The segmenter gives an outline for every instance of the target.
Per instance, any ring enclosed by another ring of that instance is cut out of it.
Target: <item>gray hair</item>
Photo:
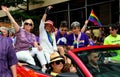
[[[80,23],[77,21],[73,21],[75,22],[72,22],[71,26],[72,28],[75,27],[80,27]]]
[[[8,33],[9,29],[6,27],[2,27],[4,26],[0,27],[0,32],[2,30],[6,30]]]

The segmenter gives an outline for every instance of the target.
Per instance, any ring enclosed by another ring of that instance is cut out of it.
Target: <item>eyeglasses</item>
[[[61,64],[59,63],[65,64],[65,61],[63,60],[59,60],[54,62],[58,65]]]
[[[113,31],[115,29],[110,29],[108,30]]]
[[[73,27],[72,30],[75,30],[79,27]]]
[[[32,26],[32,23],[26,23],[28,22],[24,23],[24,25],[27,25]]]
[[[66,31],[64,32],[68,31],[65,29],[61,29],[61,31]]]

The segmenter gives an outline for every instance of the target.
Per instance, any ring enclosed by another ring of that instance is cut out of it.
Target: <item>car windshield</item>
[[[92,49],[81,50],[77,52],[76,53],[76,54],[78,57],[83,63],[89,71],[94,77],[107,77],[105,76],[110,77],[120,77],[120,55],[119,57],[120,53],[120,48],[98,48],[94,49],[94,48]]]

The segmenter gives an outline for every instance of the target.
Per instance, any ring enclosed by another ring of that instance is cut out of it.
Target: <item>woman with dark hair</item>
[[[51,70],[50,74],[53,76],[55,76],[61,73],[62,73],[62,69],[64,65],[65,62],[63,57],[57,52],[55,52],[51,54],[50,57],[50,62]]]
[[[62,73],[71,72],[72,73],[76,73],[77,72],[76,68],[73,64],[67,63],[65,63],[62,70]]]

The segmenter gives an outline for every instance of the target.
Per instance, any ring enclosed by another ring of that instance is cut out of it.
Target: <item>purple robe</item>
[[[34,34],[26,32],[25,30],[20,28],[20,29],[16,34],[16,38],[15,49],[16,51],[29,50],[29,48],[34,46],[34,42],[36,42],[36,38]]]
[[[12,44],[8,38],[0,36],[0,77],[12,77],[12,74],[10,68],[11,66],[17,64],[18,60],[17,61],[16,53],[12,45]]]
[[[87,46],[88,44],[89,46],[89,40],[88,36],[84,33],[81,33],[81,37],[79,39],[78,48]],[[67,45],[70,46],[74,46],[74,48],[77,48],[77,44],[75,42],[74,38],[74,34],[72,32],[69,36],[68,34]],[[76,38],[78,38],[78,35],[75,35]]]
[[[67,40],[67,33],[66,33],[63,35],[61,34],[59,30],[58,29],[56,36],[56,41],[57,45],[61,45],[66,46]]]

